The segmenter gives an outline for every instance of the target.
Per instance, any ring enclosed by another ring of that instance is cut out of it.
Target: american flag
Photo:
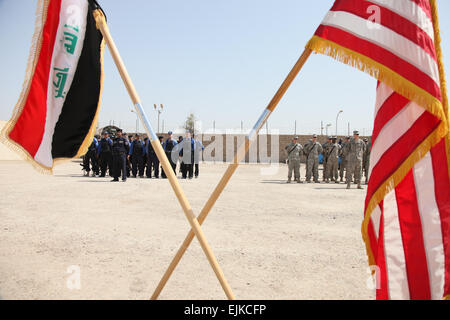
[[[370,176],[365,205],[365,215],[362,230],[370,265],[375,266],[377,281],[377,299],[441,299],[450,297],[450,196],[448,104],[446,97],[443,70],[440,59],[439,31],[437,25],[437,9],[435,0],[337,0],[306,47],[314,51],[327,55],[370,74],[378,80],[374,127],[370,160]]]

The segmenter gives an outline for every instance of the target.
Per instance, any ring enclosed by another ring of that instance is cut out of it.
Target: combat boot
[[[357,189],[365,189],[360,185],[362,184],[358,183]]]
[[[348,183],[347,181],[347,185],[346,189],[350,189],[351,184],[350,180]]]
[[[291,183],[291,179],[288,179],[286,183],[289,183],[287,184]]]

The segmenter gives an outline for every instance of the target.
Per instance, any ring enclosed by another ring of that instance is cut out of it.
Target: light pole
[[[138,115],[134,110],[130,110],[131,112],[136,114],[136,133],[138,133],[139,125],[139,120]]]
[[[332,124],[330,123],[326,125],[326,135],[328,138],[328,128],[332,126]]]
[[[158,115],[158,121],[157,132],[160,133],[160,126],[159,128],[160,120],[160,115],[162,112],[163,108],[163,104],[160,104],[159,108],[155,103],[154,105],[154,109],[157,111]]]
[[[338,135],[338,119],[340,114],[343,113],[343,110],[340,110],[337,115],[336,120],[336,138]]]

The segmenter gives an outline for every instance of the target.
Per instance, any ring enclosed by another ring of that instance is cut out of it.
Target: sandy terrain
[[[0,299],[148,299],[188,230],[188,224],[166,180],[130,179],[125,183],[111,183],[108,178],[82,177],[79,163],[71,162],[58,166],[54,176],[39,175],[31,166],[21,161],[0,161]],[[365,191],[353,189],[346,192],[344,184],[285,184],[286,168],[283,164],[274,175],[261,175],[261,165],[242,165],[238,170],[204,224],[204,231],[237,298],[242,299],[371,299],[375,293],[366,286],[368,275],[366,257],[360,233],[360,228]],[[225,296],[198,243],[195,239],[161,295],[161,299],[224,299]],[[202,164],[200,179],[180,181],[194,210],[198,213],[226,168],[225,164]],[[67,283],[73,283],[76,267],[80,270],[80,289],[68,289]]]
[[[21,159],[17,154],[13,152],[2,143],[0,143],[0,160],[21,160]],[[1,131],[6,123],[6,121],[4,121],[0,120],[0,131]]]

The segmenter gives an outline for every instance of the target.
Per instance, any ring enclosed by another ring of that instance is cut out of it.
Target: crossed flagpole
[[[189,232],[163,276],[153,294],[151,299],[157,299],[194,237],[197,238],[228,299],[232,300],[235,299],[234,295],[206,239],[201,227],[215,203],[227,185],[238,166],[240,161],[244,158],[250,147],[251,143],[257,139],[258,133],[262,127],[266,122],[309,57],[312,51],[308,49],[305,50],[273,98],[256,123],[244,142],[240,147],[234,157],[233,161],[229,166],[203,208],[198,218],[196,218],[190,205],[180,186],[167,157],[144,111],[136,90],[131,80],[108,28],[104,14],[100,9],[96,9],[93,13],[97,27],[102,34],[109,49],[123,81],[133,103],[137,114],[142,122],[164,171],[192,229]]]

